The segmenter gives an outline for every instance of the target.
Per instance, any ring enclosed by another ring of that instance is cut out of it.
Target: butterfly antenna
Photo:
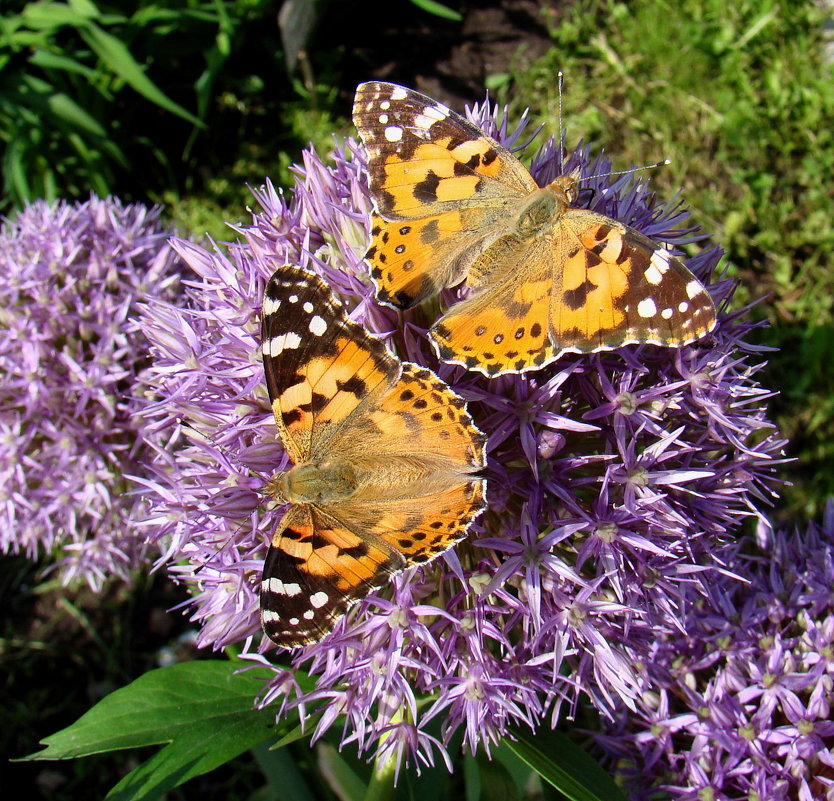
[[[226,461],[228,466],[233,468],[237,468],[246,475],[258,477],[259,473],[244,464],[227,448],[216,441],[216,439],[200,431],[188,420],[184,418],[178,418],[179,425],[185,437],[194,441],[213,446]]]
[[[602,178],[615,176],[632,174],[639,171],[657,168],[671,164],[671,159],[665,159],[655,163],[634,167],[624,170],[614,171],[586,176],[578,179],[578,182],[588,181],[592,179]]]
[[[566,154],[566,139],[563,122],[563,84],[564,74],[561,69],[558,73],[558,124],[559,146],[559,164],[564,165]]]

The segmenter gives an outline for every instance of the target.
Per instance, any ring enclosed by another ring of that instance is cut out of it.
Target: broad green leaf
[[[455,21],[461,21],[463,18],[460,13],[434,0],[410,0],[413,4],[425,11],[439,17]]]
[[[47,100],[47,106],[54,116],[59,120],[74,128],[91,135],[103,138],[108,134],[95,118],[90,115],[70,97],[62,92],[51,95]]]
[[[626,797],[613,780],[585,751],[560,732],[541,730],[534,734],[516,727],[511,733],[515,741],[505,737],[504,743],[520,758],[545,780],[572,801],[627,801]]]
[[[108,795],[108,799],[122,801],[156,798],[190,778],[211,770],[274,735],[275,710],[253,708],[253,699],[261,685],[258,681],[269,674],[258,668],[239,674],[240,662],[197,661],[154,670],[107,696],[71,726],[44,740],[45,749],[26,758],[36,760],[69,758],[134,747],[166,744],[165,748],[127,775]]]
[[[50,114],[53,118],[52,122],[57,123],[59,127],[64,127],[81,131],[93,136],[104,138],[108,134],[101,124],[84,109],[65,93],[56,90],[53,85],[31,74],[25,74],[22,79],[19,87],[21,91],[19,97],[21,105],[25,104],[44,114]]]
[[[90,0],[69,0],[70,7],[78,13],[89,17],[90,18],[96,18],[100,16],[99,8]]]
[[[278,740],[271,748],[278,749],[297,741],[310,737],[321,714],[322,713],[316,713],[308,717],[303,728],[300,724],[296,726]]]
[[[140,65],[135,60],[123,42],[92,23],[91,24],[79,30],[81,35],[96,54],[113,72],[121,78],[137,92],[160,107],[188,121],[198,127],[206,127],[199,119],[170,99],[149,79]]]

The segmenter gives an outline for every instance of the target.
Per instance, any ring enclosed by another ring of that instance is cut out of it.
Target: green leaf
[[[65,72],[81,74],[86,79],[91,82],[97,77],[97,71],[72,58],[58,54],[42,48],[38,48],[32,54],[29,59],[29,64],[40,67],[47,70],[52,69],[61,70]]]
[[[321,775],[340,800],[344,801],[362,801],[366,796],[368,786],[355,772],[347,762],[332,745],[322,742],[317,747],[316,751],[318,764]]]
[[[46,2],[34,2],[26,5],[23,10],[21,16],[27,26],[36,30],[46,30],[65,26],[82,27],[98,16],[98,12],[95,7],[87,8],[72,8],[64,3]]]
[[[80,28],[79,33],[102,61],[117,75],[140,94],[158,106],[188,121],[198,127],[206,127],[199,119],[166,96],[148,77],[122,41],[93,24]]]
[[[479,753],[476,759],[480,781],[479,801],[519,801],[520,797],[519,789],[510,773],[505,766],[496,760],[487,758],[484,754]]]
[[[257,680],[268,677],[267,671],[255,669],[239,673],[242,662],[196,661],[154,670],[104,698],[71,726],[44,740],[45,749],[26,758],[30,760],[63,759],[134,747],[167,744],[161,751],[127,775],[106,797],[114,801],[140,801],[157,797],[192,777],[209,771],[274,735],[275,711],[268,709],[258,710],[253,707],[253,699],[260,686]]]
[[[613,780],[589,755],[566,736],[558,732],[543,730],[534,734],[526,730],[515,728],[511,733],[516,739],[505,738],[504,743],[521,759],[545,780],[572,801],[627,801],[626,797]]]
[[[411,0],[412,3],[421,9],[436,16],[455,21],[462,21],[463,17],[460,13],[443,5],[435,0]]]

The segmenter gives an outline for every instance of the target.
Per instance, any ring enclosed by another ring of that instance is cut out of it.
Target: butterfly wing
[[[387,349],[384,343],[347,318],[345,310],[321,279],[313,273],[298,267],[284,266],[273,274],[265,289],[262,322],[262,349],[267,386],[281,441],[294,463],[315,459],[326,447],[331,438],[350,424],[350,420],[398,380],[401,364]]]
[[[485,439],[468,413],[464,400],[428,369],[406,362],[400,380],[369,414],[374,433],[365,440],[361,452],[355,452],[351,457],[370,472],[387,478],[363,486],[355,496],[331,506],[333,513],[352,527],[384,542],[404,556],[410,564],[423,563],[435,557],[465,537],[471,523],[485,508],[486,483],[482,473],[486,464]]]
[[[402,308],[413,306],[444,288],[461,281],[470,262],[500,233],[502,221],[536,185],[525,167],[508,151],[460,115],[420,93],[391,83],[367,82],[357,88],[352,118],[367,150],[371,192],[378,210],[372,221],[372,240],[367,256],[380,300]]]
[[[612,349],[627,344],[646,343],[682,347],[712,331],[716,324],[715,307],[709,293],[684,264],[667,249],[634,229],[605,216],[587,210],[570,209],[561,220],[552,243],[554,264],[561,265],[556,274],[549,318],[551,342],[560,350],[582,352]]]
[[[389,546],[364,534],[354,533],[333,517],[317,507],[299,504],[291,506],[276,530],[265,561],[260,594],[261,620],[264,631],[278,645],[293,647],[318,640],[332,629],[336,621],[346,612],[350,605],[379,586],[385,577],[406,567],[406,558]]]
[[[470,271],[473,276],[487,276],[486,280],[476,285],[475,292],[471,297],[455,305],[430,329],[429,336],[440,358],[492,376],[521,372],[540,367],[555,358],[558,350],[552,344],[547,326],[554,287],[552,266],[547,240],[540,237],[523,240],[510,235],[499,239],[475,261]]]
[[[440,359],[494,376],[537,369],[556,359],[562,352],[594,352],[637,343],[684,346],[711,331],[717,322],[711,296],[684,264],[665,248],[635,230],[612,219],[587,210],[570,209],[556,222],[552,234],[524,240],[509,235],[493,243],[470,267],[470,277],[486,277],[471,298],[453,306],[429,332]]]

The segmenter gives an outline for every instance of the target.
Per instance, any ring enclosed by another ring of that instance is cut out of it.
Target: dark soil
[[[483,97],[486,78],[507,72],[511,65],[523,65],[541,56],[551,44],[546,25],[553,25],[558,4],[544,0],[475,0],[461,5],[450,0],[446,4],[460,10],[464,17],[462,22],[449,21],[424,13],[405,0],[376,0],[360,5],[366,18],[379,20],[382,24],[362,26],[353,30],[350,40],[345,38],[345,31],[353,28],[354,5],[334,4],[316,36],[317,45],[326,49],[345,47],[341,83],[352,95],[353,87],[363,80],[376,79],[391,81],[414,88],[457,108]]]

